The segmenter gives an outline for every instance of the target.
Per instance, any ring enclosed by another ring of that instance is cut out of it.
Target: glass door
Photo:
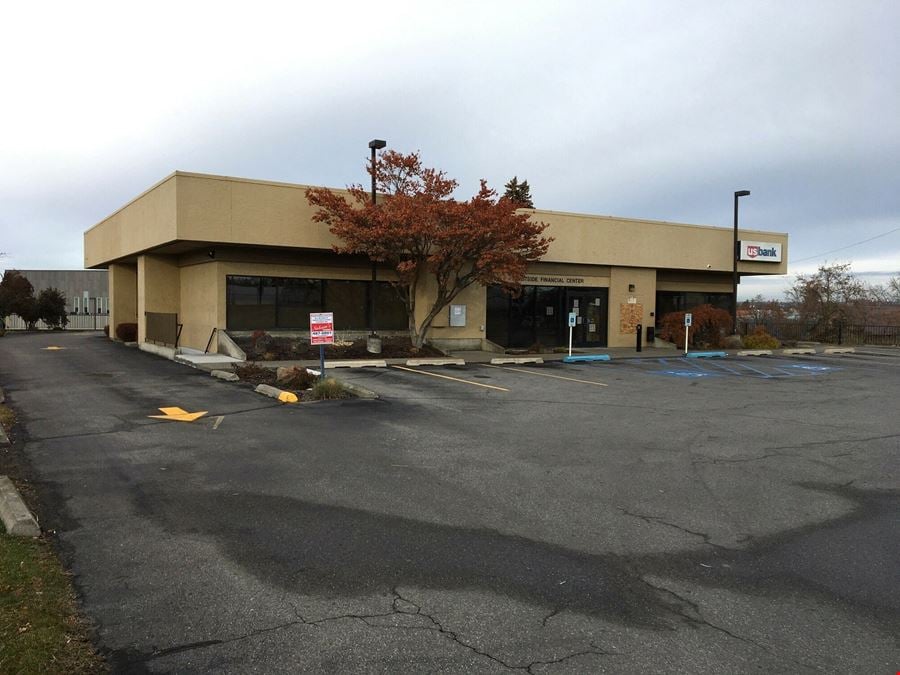
[[[573,333],[573,346],[580,347],[601,347],[607,345],[608,301],[608,289],[604,288],[594,289],[567,289],[567,312],[572,312],[576,314],[576,323]]]

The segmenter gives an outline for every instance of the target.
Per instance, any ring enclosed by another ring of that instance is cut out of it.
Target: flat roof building
[[[307,331],[309,312],[334,311],[336,331],[366,333],[370,292],[376,295],[375,327],[381,334],[406,333],[406,312],[391,288],[392,270],[379,268],[375,285],[371,281],[371,264],[365,256],[338,255],[332,251],[337,241],[326,225],[311,220],[316,210],[307,203],[304,185],[179,172],[172,174],[84,233],[85,267],[109,269],[110,324],[138,323],[138,340],[173,344],[172,325],[178,325],[177,345],[205,349],[216,329],[232,331]],[[435,322],[429,340],[440,347],[461,349],[566,344],[568,337],[567,314],[576,312],[575,346],[633,346],[637,324],[652,328],[662,314],[708,302],[726,308],[731,304],[733,229],[655,221],[539,210],[528,210],[534,219],[550,224],[545,233],[554,238],[544,259],[530,266],[520,295],[513,298],[495,287],[472,286],[463,291]],[[741,276],[787,273],[787,234],[742,229]],[[425,311],[427,296],[416,306]]]
[[[55,288],[61,291],[66,298],[66,314],[106,314],[108,309],[108,293],[107,270],[17,270],[33,285],[35,297],[44,289]]]

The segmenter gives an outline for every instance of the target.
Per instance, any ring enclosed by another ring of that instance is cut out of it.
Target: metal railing
[[[757,327],[762,327],[770,334],[782,341],[793,342],[809,341],[842,345],[847,344],[891,346],[900,345],[900,325],[874,325],[837,322],[829,324],[809,323],[797,321],[738,321],[740,335],[752,334]]]
[[[67,315],[68,323],[62,328],[65,330],[102,330],[109,324],[109,314],[75,314]],[[5,326],[6,330],[25,330],[27,326],[25,321],[17,315],[11,315],[5,318]],[[43,320],[38,320],[34,327],[39,330],[49,330],[49,328]]]

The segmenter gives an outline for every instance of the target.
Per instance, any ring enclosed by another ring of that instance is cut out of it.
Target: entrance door
[[[573,331],[573,346],[580,347],[601,347],[607,345],[608,301],[608,288],[596,288],[594,289],[567,289],[567,312],[574,312],[576,316],[576,325]]]

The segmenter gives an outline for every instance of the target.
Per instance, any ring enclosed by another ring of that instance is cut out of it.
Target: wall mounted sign
[[[574,275],[532,274],[526,274],[522,281],[522,285],[557,286],[609,287],[609,277],[598,277]]]
[[[743,261],[766,262],[775,262],[777,263],[782,261],[782,244],[778,243],[750,241],[739,241],[739,248],[740,253],[739,260]]]

